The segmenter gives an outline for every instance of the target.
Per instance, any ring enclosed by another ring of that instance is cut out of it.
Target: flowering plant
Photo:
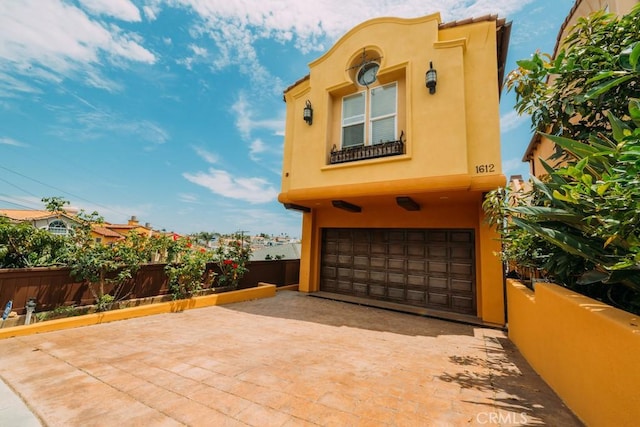
[[[243,235],[236,233],[229,240],[225,245],[219,245],[215,252],[216,261],[220,272],[217,277],[218,286],[230,286],[236,289],[240,280],[248,270],[246,266],[250,256],[251,250],[249,242]]]

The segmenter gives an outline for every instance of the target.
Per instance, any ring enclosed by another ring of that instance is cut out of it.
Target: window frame
[[[340,149],[344,149],[356,147],[371,146],[397,140],[398,136],[398,82],[393,82],[373,87],[368,87],[363,90],[343,97],[341,105],[340,142]],[[393,108],[393,112],[374,117],[371,116],[372,110],[373,97],[372,92],[392,86],[395,88],[394,93]],[[357,95],[364,95],[364,108],[363,121],[345,124],[345,120],[356,116],[345,118],[345,100],[355,97]],[[373,142],[373,123],[379,121],[393,117],[393,132],[394,136],[392,140],[386,141]],[[356,125],[357,124],[363,124],[363,143],[345,146],[345,128]]]

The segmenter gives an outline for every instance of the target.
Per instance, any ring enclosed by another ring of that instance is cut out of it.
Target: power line
[[[34,178],[25,175],[19,172],[10,169],[4,166],[0,165],[0,168],[17,175],[30,180],[37,183],[61,192],[75,198],[86,202],[103,208],[109,211],[122,215],[127,216],[127,214],[122,213],[101,204],[92,201],[59,188],[43,182]]]
[[[35,208],[31,207],[17,203],[7,200],[2,200],[2,202],[6,203],[23,208],[30,209],[30,210]],[[0,196],[3,197],[7,197],[11,198],[11,197],[5,194],[0,193]]]
[[[0,181],[2,181],[30,195],[36,197],[40,197],[36,195],[6,180],[2,178],[0,178]]]

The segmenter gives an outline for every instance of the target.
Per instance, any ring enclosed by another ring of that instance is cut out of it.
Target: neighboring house
[[[576,24],[579,18],[587,16],[594,12],[601,10],[619,15],[623,15],[629,13],[634,5],[638,4],[640,0],[576,0],[568,15],[560,28],[557,38],[553,54],[554,59],[558,53],[571,28]],[[541,177],[547,173],[542,165],[541,160],[548,161],[549,157],[553,155],[555,151],[555,144],[550,140],[541,136],[536,133],[532,138],[521,161],[529,163],[531,176]],[[557,161],[551,164],[552,167],[557,167],[563,162]]]
[[[125,239],[125,236],[104,226],[100,225],[94,225],[91,230],[91,234],[96,242],[108,245]]]
[[[301,243],[288,243],[286,244],[269,246],[265,246],[254,250],[251,255],[251,261],[286,259],[300,259],[301,247]]]
[[[102,226],[103,227],[119,234],[126,237],[132,230],[143,236],[147,237],[151,237],[153,234],[153,230],[150,224],[140,225],[140,224],[136,216],[132,216],[128,221],[127,224],[117,224],[105,222]]]
[[[71,214],[63,213],[55,213],[45,210],[28,210],[6,209],[0,209],[0,216],[4,216],[17,223],[23,222],[27,222],[37,228],[46,230],[53,234],[67,236],[75,226],[81,224]]]
[[[507,182],[501,170],[499,118],[499,103],[511,24],[493,15],[442,24],[439,13],[415,19],[379,18],[364,22],[347,33],[321,57],[309,64],[310,73],[285,90],[286,117],[282,185],[279,201],[287,208],[303,211],[300,287],[301,292],[321,291],[398,305],[423,312],[454,313],[467,319],[501,325],[505,324],[502,263],[495,253],[500,251],[499,236],[484,223],[483,194]]]

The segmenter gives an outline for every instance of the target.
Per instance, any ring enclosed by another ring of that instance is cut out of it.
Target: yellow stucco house
[[[640,0],[576,0],[560,28],[557,38],[553,54],[554,59],[571,29],[577,22],[579,18],[587,16],[597,11],[601,10],[619,15],[624,15],[630,12],[633,7],[640,2]],[[555,145],[552,141],[535,133],[528,146],[521,161],[529,163],[529,169],[532,176],[540,177],[547,174],[542,164],[541,160],[547,161],[555,153]],[[550,162],[551,166],[556,167],[560,165],[560,161]]]
[[[501,170],[499,119],[499,102],[511,24],[492,15],[445,24],[438,13],[414,19],[379,18],[364,22],[345,34],[330,50],[309,65],[309,74],[285,90],[286,116],[282,185],[279,201],[286,207],[303,212],[300,285],[302,292],[320,292],[419,312],[456,317],[498,325],[504,324],[503,272],[500,259],[494,253],[501,250],[497,235],[485,224],[481,206],[484,193],[506,183]]]

